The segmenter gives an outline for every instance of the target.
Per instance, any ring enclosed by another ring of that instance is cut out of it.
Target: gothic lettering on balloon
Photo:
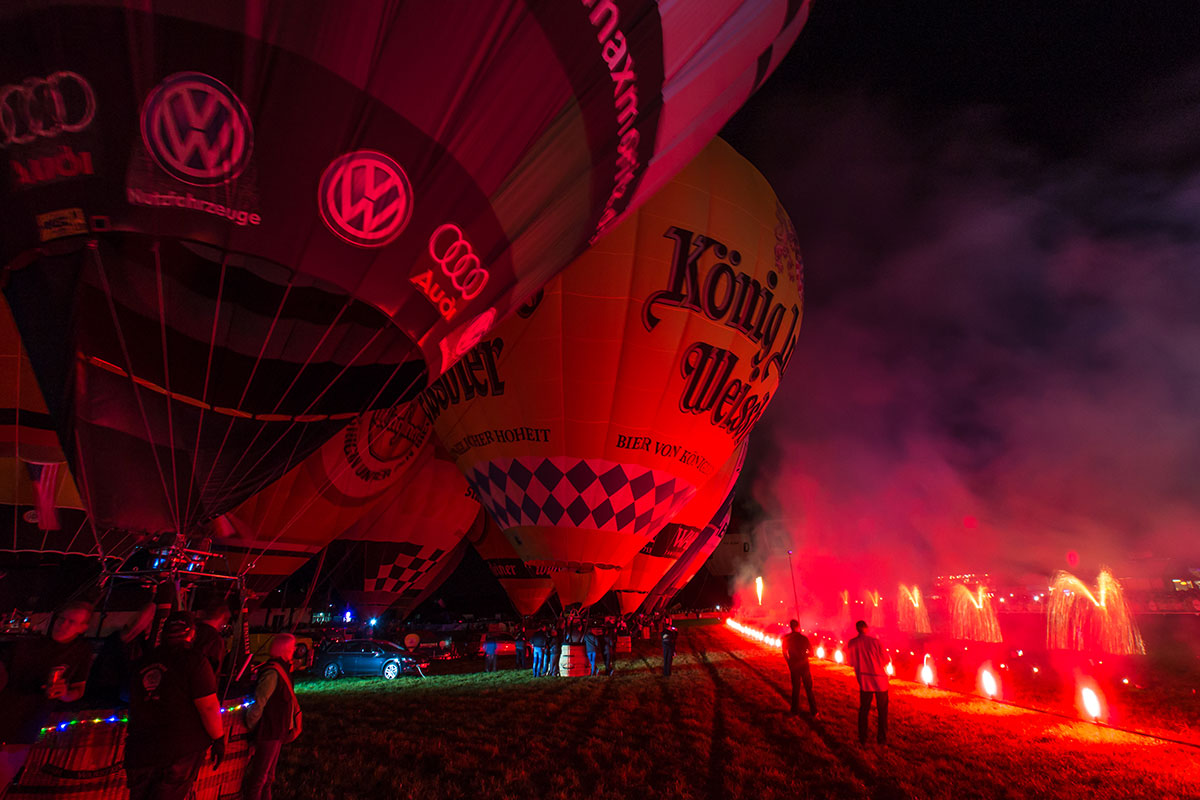
[[[755,385],[782,374],[795,349],[801,316],[799,304],[788,306],[774,300],[780,277],[774,269],[767,272],[765,285],[755,277],[738,269],[744,259],[740,251],[710,236],[671,225],[662,235],[674,244],[666,288],[651,293],[643,307],[643,325],[648,332],[657,326],[665,309],[675,308],[698,314],[739,332],[759,348],[746,364],[735,352],[701,341],[694,342],[685,350],[679,366],[685,382],[678,404],[683,413],[708,414],[710,423],[739,438],[752,427],[769,402],[770,391],[754,390]]]
[[[726,431],[736,440],[748,433],[769,403],[771,393],[751,394],[751,383],[731,377],[739,360],[736,354],[708,343],[696,342],[686,350],[680,364],[681,375],[686,381],[679,403],[680,412],[699,415],[708,413],[710,423]]]
[[[476,397],[500,396],[504,394],[505,382],[501,379],[498,367],[498,360],[504,346],[502,338],[483,341],[473,348],[449,370],[419,395],[421,405],[431,422],[452,405],[472,400]]]

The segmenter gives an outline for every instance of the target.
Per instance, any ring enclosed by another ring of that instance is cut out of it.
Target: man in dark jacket
[[[485,656],[485,672],[492,673],[497,672],[497,653],[498,645],[497,638],[494,633],[489,632],[485,634],[483,642],[483,648]]]
[[[663,673],[663,677],[669,677],[671,672],[671,667],[678,637],[678,629],[673,625],[670,616],[663,618],[661,638],[662,639]]]
[[[562,630],[556,626],[551,629],[548,644],[548,657],[547,674],[554,676],[558,676],[564,637]]]
[[[588,627],[583,636],[583,641],[589,665],[589,675],[597,675],[597,670],[596,666],[597,654],[600,644],[599,638],[593,628]]]
[[[167,619],[163,629],[164,644],[152,652],[136,665],[132,683],[125,752],[125,767],[130,800],[186,800],[190,795],[207,750],[212,746],[215,761],[223,756],[224,734],[214,675],[207,660],[190,646],[195,630],[193,617],[188,612],[173,612]]]
[[[602,643],[603,647],[603,653],[606,675],[612,676],[614,670],[614,664],[618,637],[616,624],[613,620],[609,619],[604,627]]]
[[[814,717],[818,716],[813,688],[813,683],[809,663],[810,642],[799,630],[799,622],[793,619],[788,622],[791,632],[782,637],[782,648],[784,657],[789,669],[792,689],[791,702],[791,715],[799,714],[799,694],[802,685],[806,693],[810,714]]]
[[[533,677],[537,678],[546,674],[546,665],[547,659],[546,654],[548,639],[544,626],[535,631],[530,638],[530,642],[533,652],[533,663],[532,667]]]
[[[515,669],[521,670],[526,668],[526,654],[527,642],[525,629],[523,625],[517,627],[514,637],[514,648],[516,660]]]
[[[247,711],[246,722],[254,737],[254,750],[243,779],[242,800],[271,800],[271,788],[282,746],[295,740],[301,731],[301,713],[290,677],[291,662],[295,648],[295,638],[289,634],[278,634],[269,642],[269,659],[259,668],[254,702]]]
[[[223,631],[230,621],[232,614],[226,603],[219,603],[209,607],[197,615],[196,633],[192,646],[206,657],[216,676],[221,677],[227,652]]]
[[[81,637],[90,623],[92,606],[81,602],[72,602],[63,607],[53,616],[46,634],[19,641],[0,664],[0,793],[15,777],[22,767],[47,715],[60,703],[74,702],[83,696],[92,659],[92,651],[87,641]]]

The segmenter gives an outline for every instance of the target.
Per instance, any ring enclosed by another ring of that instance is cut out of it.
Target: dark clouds
[[[800,343],[781,391],[757,432],[743,488],[754,492],[770,520],[783,520],[810,561],[833,583],[836,565],[887,580],[923,580],[940,571],[975,568],[1020,577],[1063,567],[1066,550],[1079,550],[1083,574],[1104,561],[1127,571],[1155,573],[1166,558],[1200,559],[1200,153],[1200,69],[1183,54],[1158,52],[1136,63],[1097,65],[1089,85],[1086,58],[1120,30],[1103,19],[1076,50],[1053,56],[1071,67],[1057,90],[1047,73],[1036,96],[1022,100],[1016,91],[1047,65],[1037,58],[1007,71],[973,63],[981,88],[977,99],[964,79],[912,74],[872,77],[872,64],[895,65],[894,56],[833,57],[854,79],[803,80],[795,67],[749,106],[725,135],[769,177],[792,215],[805,252],[807,307]],[[797,59],[811,70],[820,53],[842,53],[830,39],[853,42],[857,11],[813,18],[813,52]],[[970,35],[985,36],[962,18],[947,70],[970,50]],[[1043,29],[1023,41],[1027,48],[1073,46]]]

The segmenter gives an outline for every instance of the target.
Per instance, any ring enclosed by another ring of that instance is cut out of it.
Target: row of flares
[[[1119,582],[1107,568],[1100,571],[1095,590],[1073,575],[1064,571],[1057,571],[1048,592],[1047,619],[1047,645],[1050,649],[1073,650],[1093,650],[1120,655],[1145,654],[1145,646]],[[955,639],[997,643],[1003,641],[1002,631],[988,586],[980,585],[973,590],[960,582],[951,587],[948,599],[951,637]],[[932,630],[928,607],[919,587],[899,584],[897,603],[897,628],[911,634],[931,634]],[[868,607],[867,622],[873,629],[886,627],[881,593],[868,590],[866,597]],[[841,591],[842,604],[838,624],[848,628],[852,623],[850,591]],[[763,595],[763,578],[755,579],[756,595],[761,606]]]
[[[1090,678],[1079,678],[1076,704],[1082,716],[1093,722],[1102,722],[1108,715],[1098,686]],[[979,667],[977,678],[977,687],[980,694],[992,700],[1000,700],[1002,696],[999,675],[990,662]],[[770,648],[782,648],[781,638],[730,618],[726,618],[726,625],[741,634]],[[936,666],[931,654],[925,653],[914,680],[929,688],[937,685]],[[830,655],[824,643],[819,643],[813,653],[818,660],[830,660],[839,665],[845,665],[845,653],[838,645]],[[889,660],[885,668],[887,676],[895,678],[896,670],[893,661]]]

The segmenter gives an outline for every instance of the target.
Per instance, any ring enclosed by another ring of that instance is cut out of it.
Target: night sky
[[[756,431],[739,491],[761,505],[759,556],[797,547],[802,577],[831,589],[853,579],[922,581],[942,571],[977,570],[1021,580],[1070,566],[1088,580],[1106,563],[1120,574],[1163,575],[1172,561],[1200,567],[1200,41],[1200,3],[899,2],[836,0],[819,3],[787,61],[722,133],[768,177],[794,220],[806,261],[806,310],[797,353],[776,399]]]

